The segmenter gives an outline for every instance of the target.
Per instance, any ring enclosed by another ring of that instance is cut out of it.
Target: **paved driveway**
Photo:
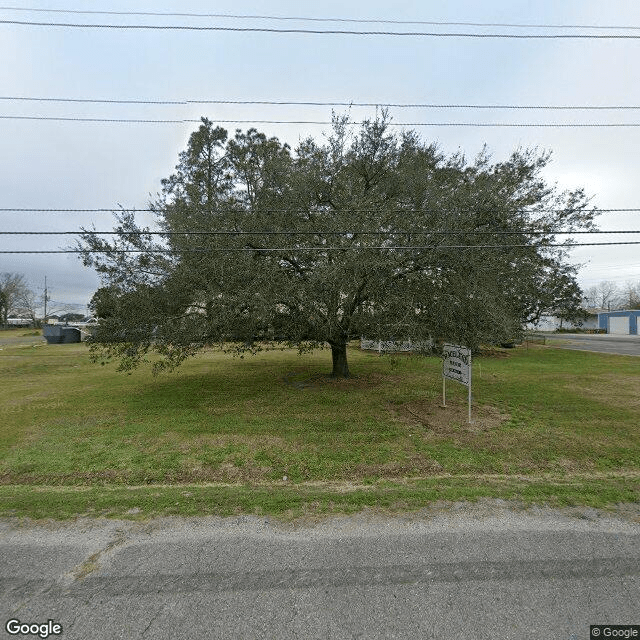
[[[640,336],[629,336],[602,334],[545,334],[549,344],[562,348],[578,350],[582,350],[623,355],[640,356]]]

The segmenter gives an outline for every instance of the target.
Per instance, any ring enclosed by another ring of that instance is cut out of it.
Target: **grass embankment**
[[[293,514],[359,510],[366,505],[394,510],[418,508],[433,500],[475,499],[482,496],[557,504],[605,505],[638,501],[640,469],[640,359],[534,346],[478,359],[474,365],[474,424],[466,423],[466,388],[449,382],[447,408],[441,408],[440,359],[409,356],[385,356],[349,349],[352,379],[336,381],[322,375],[331,368],[328,351],[299,356],[293,351],[264,353],[240,360],[213,350],[185,364],[179,372],[155,378],[145,369],[126,375],[90,363],[85,345],[33,345],[14,341],[0,346],[0,514],[37,517],[69,517],[83,513],[112,515],[209,514],[227,515],[234,513]]]

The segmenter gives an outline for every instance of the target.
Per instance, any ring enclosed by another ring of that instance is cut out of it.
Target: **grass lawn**
[[[393,510],[419,508],[433,500],[473,499],[484,496],[560,504],[606,505],[640,501],[640,359],[536,346],[497,353],[474,360],[473,424],[467,424],[466,387],[448,382],[447,407],[441,408],[440,359],[415,356],[384,356],[360,351],[356,343],[349,349],[351,380],[333,380],[324,375],[331,370],[329,350],[299,356],[296,351],[270,352],[238,359],[212,350],[186,363],[178,372],[154,378],[146,368],[127,375],[90,363],[85,344],[50,345],[34,343],[28,332],[15,330],[0,335],[0,515],[63,518],[83,513],[143,517],[162,514],[293,514],[357,510],[367,506]]]

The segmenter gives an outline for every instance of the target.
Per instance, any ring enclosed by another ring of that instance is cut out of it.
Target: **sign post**
[[[446,407],[446,379],[454,380],[468,387],[468,420],[471,424],[471,388],[472,374],[471,349],[459,345],[445,344],[443,346],[443,407]]]

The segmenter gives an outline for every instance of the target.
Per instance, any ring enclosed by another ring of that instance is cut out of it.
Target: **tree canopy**
[[[93,348],[118,358],[123,369],[137,365],[151,350],[162,355],[156,366],[175,366],[208,345],[220,343],[239,352],[259,350],[265,342],[309,348],[331,346],[334,376],[349,375],[345,345],[354,337],[411,339],[416,342],[450,340],[476,348],[481,342],[512,341],[524,324],[551,310],[562,309],[565,314],[580,306],[582,296],[567,256],[571,241],[565,233],[593,227],[594,214],[582,189],[562,193],[541,178],[550,154],[518,149],[506,161],[494,163],[485,149],[471,162],[460,152],[447,157],[412,131],[391,133],[387,113],[354,131],[345,117],[335,117],[332,132],[322,141],[305,139],[294,149],[253,129],[230,136],[206,118],[191,136],[174,174],[162,181],[162,192],[153,204],[161,236],[139,226],[132,212],[119,212],[114,242],[85,229],[79,245],[84,263],[100,271],[104,285],[94,296],[94,309],[101,318]]]

